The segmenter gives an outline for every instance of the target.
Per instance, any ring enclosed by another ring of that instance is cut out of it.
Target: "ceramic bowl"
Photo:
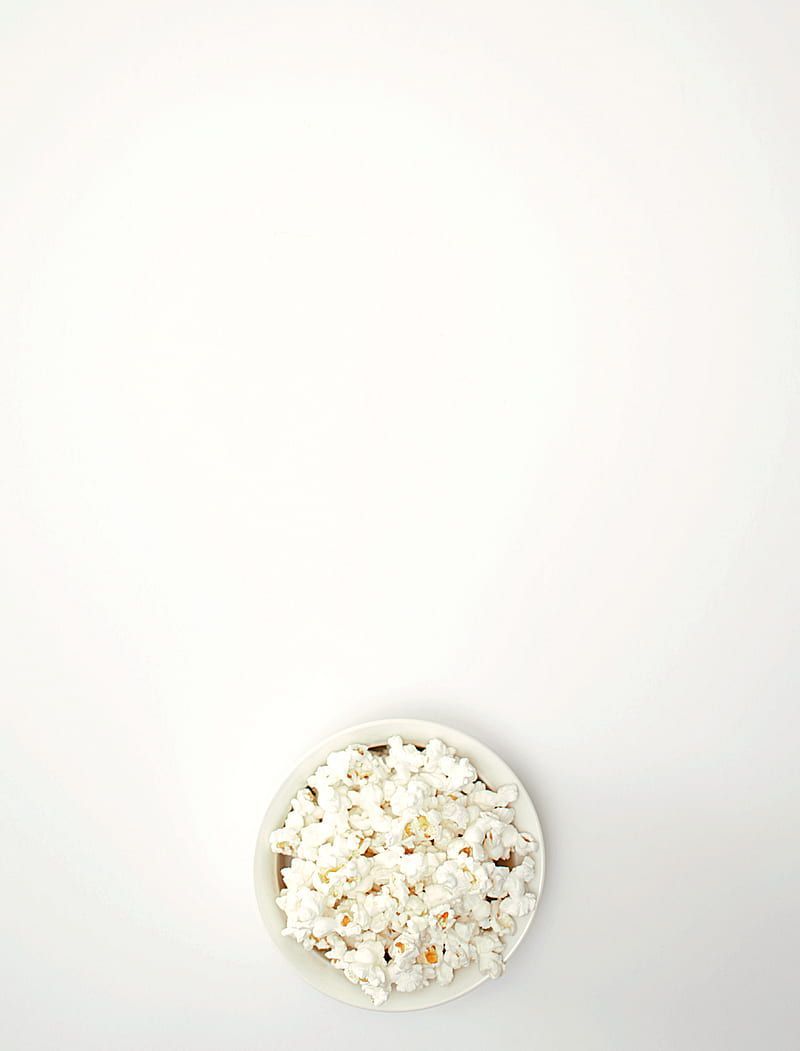
[[[535,857],[537,868],[535,890],[539,907],[545,871],[545,852],[541,825],[533,803],[519,779],[503,760],[484,744],[456,729],[432,722],[399,718],[369,722],[347,728],[322,741],[301,760],[277,791],[264,817],[258,835],[254,864],[255,889],[258,906],[263,922],[281,954],[316,989],[340,1001],[363,1009],[387,1012],[410,1011],[441,1005],[468,993],[487,980],[475,963],[456,971],[453,982],[444,987],[434,983],[410,993],[393,991],[385,1004],[377,1007],[320,953],[305,950],[297,942],[281,934],[285,924],[285,915],[275,903],[281,887],[280,870],[288,864],[288,859],[272,852],[268,842],[270,833],[282,825],[293,797],[307,783],[307,779],[326,759],[329,753],[356,742],[375,747],[384,744],[391,735],[399,735],[407,742],[423,745],[432,738],[439,738],[473,763],[481,779],[490,787],[513,783],[519,787],[519,797],[515,805],[515,824],[521,830],[531,833],[540,843]],[[504,941],[504,960],[512,955],[529,929],[537,910],[518,919],[515,934]]]

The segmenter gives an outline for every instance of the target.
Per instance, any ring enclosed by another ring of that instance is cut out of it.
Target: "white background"
[[[0,742],[3,925],[0,1029],[4,1048],[186,1049],[190,1051],[521,1046],[567,1049],[798,1047],[798,535],[800,531],[800,71],[800,10],[795,2],[408,2],[2,2],[1,25],[0,382],[2,720]],[[549,852],[548,882],[535,926],[504,978],[439,1011],[403,1017],[361,1014],[321,997],[286,968],[259,925],[250,878],[255,832],[273,791],[299,753],[344,724],[394,713],[450,722],[487,741],[522,775],[542,814]]]

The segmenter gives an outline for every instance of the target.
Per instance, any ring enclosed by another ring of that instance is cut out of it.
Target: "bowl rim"
[[[481,760],[495,769],[503,783],[515,783],[520,792],[514,809],[525,813],[514,821],[538,839],[536,901],[533,911],[518,919],[516,933],[504,941],[503,960],[508,961],[530,928],[540,906],[546,871],[544,838],[540,819],[533,802],[520,779],[500,756],[482,742],[458,729],[441,723],[411,718],[396,717],[373,720],[342,728],[307,750],[275,792],[260,824],[253,863],[253,871],[256,901],[263,924],[281,954],[291,962],[305,980],[319,991],[339,1001],[362,1009],[395,1013],[436,1007],[457,999],[483,984],[490,976],[479,972],[475,963],[457,971],[453,982],[446,986],[431,984],[415,992],[393,995],[382,1005],[375,1005],[319,955],[310,953],[293,940],[281,934],[286,918],[276,904],[278,856],[269,849],[269,835],[285,818],[291,800],[329,753],[357,742],[371,747],[384,743],[389,736],[398,735],[409,741],[439,737],[473,762],[481,777]],[[332,983],[332,975],[342,980]]]

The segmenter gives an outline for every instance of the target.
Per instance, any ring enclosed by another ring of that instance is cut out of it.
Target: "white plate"
[[[540,842],[535,858],[537,867],[535,888],[538,910],[545,873],[545,854],[541,825],[533,803],[519,779],[501,758],[476,739],[448,726],[420,720],[406,719],[387,719],[357,725],[340,731],[319,744],[303,758],[278,790],[263,819],[257,841],[254,864],[255,891],[261,918],[280,952],[318,990],[342,1002],[365,1009],[388,1012],[417,1010],[449,1002],[474,989],[488,978],[473,964],[456,972],[453,982],[445,987],[435,983],[410,993],[393,991],[385,1004],[375,1008],[357,986],[351,983],[320,954],[305,950],[293,939],[282,936],[286,916],[278,907],[275,900],[279,890],[280,857],[270,850],[268,840],[271,832],[282,825],[293,797],[306,783],[308,778],[325,760],[330,752],[356,742],[371,746],[384,744],[391,735],[400,735],[406,741],[422,745],[435,736],[455,748],[457,753],[470,759],[484,782],[491,787],[512,783],[519,787],[519,797],[515,805],[515,826],[530,833]],[[518,920],[515,934],[504,941],[504,959],[508,960],[528,931],[537,909]]]

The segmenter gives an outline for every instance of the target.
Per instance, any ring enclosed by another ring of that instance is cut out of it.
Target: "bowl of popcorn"
[[[354,1006],[383,1011],[409,1011],[445,1003],[500,975],[531,924],[541,896],[545,860],[541,827],[534,805],[519,780],[502,759],[482,743],[451,727],[419,720],[391,719],[362,724],[336,733],[306,755],[276,793],[258,833],[254,870],[256,897],[263,922],[282,954],[320,991]]]

